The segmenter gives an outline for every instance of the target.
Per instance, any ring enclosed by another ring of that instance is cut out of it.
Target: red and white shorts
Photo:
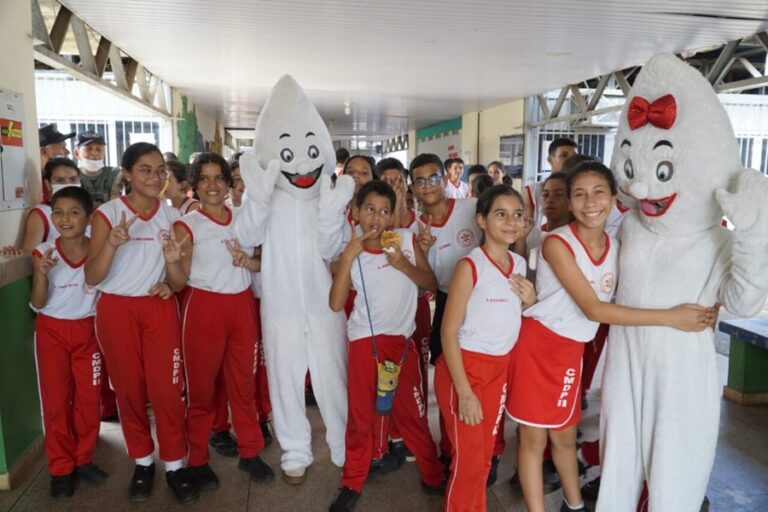
[[[581,418],[580,395],[582,361],[584,343],[560,336],[533,318],[524,316],[517,343],[511,351],[508,393],[506,406],[509,416],[516,421],[525,425],[556,430],[562,430],[577,424]]]

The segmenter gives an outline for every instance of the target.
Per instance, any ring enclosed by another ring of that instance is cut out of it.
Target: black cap
[[[102,145],[106,145],[104,138],[100,135],[92,131],[86,131],[78,134],[77,139],[77,147],[82,147],[95,142]]]
[[[62,142],[75,136],[77,132],[73,132],[68,134],[63,134],[58,131],[57,125],[55,123],[46,125],[39,128],[39,144],[41,148],[48,145]]]

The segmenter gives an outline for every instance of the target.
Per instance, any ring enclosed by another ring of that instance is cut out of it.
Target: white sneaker
[[[299,467],[287,470],[283,470],[284,477],[287,483],[291,485],[299,485],[303,483],[306,478],[307,468],[303,466],[299,466]]]

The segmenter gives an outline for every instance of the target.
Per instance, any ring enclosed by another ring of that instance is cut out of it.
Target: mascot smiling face
[[[285,191],[298,199],[306,200],[317,197],[319,193],[319,177],[324,174],[332,174],[335,169],[336,160],[331,138],[326,126],[318,112],[296,81],[290,75],[284,75],[274,87],[258,119],[255,130],[254,150],[261,168],[266,169],[271,161],[280,160],[279,173],[275,186]]]
[[[742,168],[739,156],[739,148],[726,112],[708,81],[696,70],[672,55],[661,55],[651,59],[638,76],[629,96],[628,107],[622,113],[615,141],[616,147],[612,161],[612,168],[622,192],[636,199],[640,220],[649,230],[661,234],[683,234],[700,232],[718,224],[723,214],[714,193],[717,188],[730,188]]]

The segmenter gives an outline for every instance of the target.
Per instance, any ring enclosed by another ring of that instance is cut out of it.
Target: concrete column
[[[480,130],[480,112],[472,112],[462,115],[461,136],[461,156],[465,163],[469,165],[478,163],[479,153],[478,143]]]
[[[25,116],[23,124],[24,145],[27,156],[25,166],[26,182],[26,195],[28,204],[33,205],[39,203],[41,195],[41,187],[39,145],[37,122],[32,31],[31,8],[29,0],[1,0],[0,5],[0,30],[4,51],[0,51],[0,89],[12,91],[23,95]],[[24,210],[0,211],[0,247],[15,244],[20,237],[20,227],[25,215]]]

